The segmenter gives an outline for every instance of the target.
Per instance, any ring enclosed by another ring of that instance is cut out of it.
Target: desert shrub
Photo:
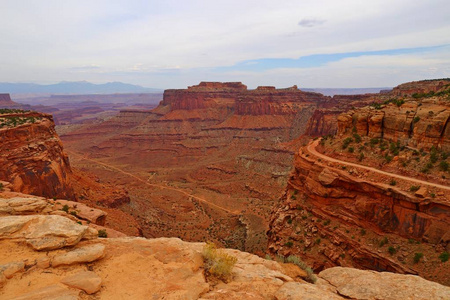
[[[306,271],[307,275],[307,281],[314,283],[317,281],[317,277],[314,274],[313,270],[305,263],[302,260],[296,256],[291,255],[286,258],[285,258],[283,262],[287,263],[291,263],[296,265],[305,271]]]
[[[318,246],[321,242],[321,239],[319,238],[317,238],[315,242]]]
[[[410,187],[410,191],[413,192],[415,192],[419,190],[420,188],[420,186],[414,186],[414,185]]]
[[[385,158],[388,163],[392,161],[393,157],[392,156],[386,155]]]
[[[361,229],[360,233],[363,237],[366,233],[366,230],[365,229]]]
[[[447,171],[449,170],[449,166],[448,162],[445,161],[441,161],[439,165],[440,170],[443,171]]]
[[[415,253],[414,257],[413,258],[414,263],[418,263],[423,256],[423,253],[419,252],[420,253]]]
[[[76,217],[77,216],[77,212],[75,211],[71,211],[70,214]]]
[[[62,208],[62,210],[66,212],[67,214],[69,211],[69,206],[68,205],[64,205]]]
[[[449,260],[450,254],[449,252],[444,252],[439,255],[439,260],[440,258],[441,262],[445,262]]]
[[[3,191],[4,190],[4,186],[3,183],[0,183],[0,191]]]
[[[326,226],[328,226],[330,224],[331,220],[328,219],[326,220],[322,223]]]
[[[386,244],[388,243],[388,239],[389,238],[385,237],[380,241],[379,246],[382,247]]]
[[[213,243],[207,243],[203,249],[203,256],[205,265],[205,269],[207,274],[224,281],[231,279],[232,274],[232,270],[237,261],[236,257],[229,255],[221,251],[219,251]]]
[[[356,143],[360,143],[362,139],[360,135],[356,133],[354,133],[353,136]]]
[[[389,246],[388,248],[388,252],[392,255],[396,253],[396,249],[392,246]]]
[[[354,148],[353,147],[349,147],[348,150],[349,153],[354,153]]]
[[[365,158],[365,157],[364,153],[361,152],[358,158],[360,162],[361,161]]]
[[[345,149],[347,148],[349,144],[353,142],[353,139],[350,137],[348,137],[343,140],[342,148]]]
[[[288,225],[289,224],[292,224],[292,218],[289,217],[287,220]]]
[[[396,180],[392,179],[391,180],[389,184],[392,186],[395,186],[397,184]]]
[[[413,122],[416,123],[420,121],[420,117],[419,116],[415,116],[417,117],[414,117]]]
[[[101,229],[99,230],[98,231],[98,237],[103,238],[107,238],[107,234],[106,229]]]
[[[293,242],[291,241],[289,241],[285,243],[285,247],[286,246],[290,248],[293,246]]]

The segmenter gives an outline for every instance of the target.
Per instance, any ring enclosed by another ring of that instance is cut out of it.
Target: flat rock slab
[[[450,288],[434,282],[428,281],[420,277],[412,275],[405,275],[386,272],[379,272],[340,267],[334,267],[322,271],[319,276],[334,286],[339,294],[345,297],[356,299],[383,299],[390,300],[405,299],[426,300],[430,299],[439,300],[450,299]]]
[[[74,291],[60,285],[52,285],[47,287],[46,287],[30,292],[14,298],[16,300],[78,300],[79,291]]]
[[[91,244],[93,245],[88,245],[80,247],[66,253],[57,255],[53,258],[52,262],[52,266],[55,267],[62,265],[69,265],[79,263],[85,263],[94,261],[99,259],[103,257],[105,252],[105,246],[102,244]]]
[[[60,204],[58,205],[62,208],[65,204],[69,207],[69,211],[76,213],[77,217],[98,225],[104,225],[107,217],[107,213],[99,209],[93,208],[81,203],[67,200],[61,200],[59,199],[55,202]]]
[[[33,215],[31,216],[9,216],[0,218],[0,239],[22,239],[35,250],[51,250],[58,249],[63,247],[76,245],[82,239],[89,239],[96,238],[96,230],[79,224],[65,217],[53,215]]]
[[[327,299],[332,300],[345,299],[331,292],[323,290],[312,284],[293,282],[286,282],[275,294],[275,300],[318,300]]]
[[[75,274],[71,276],[65,277],[61,282],[67,286],[83,290],[84,291],[89,294],[93,294],[100,290],[101,286],[102,280],[98,275],[93,272],[89,271],[84,271]]]
[[[4,214],[11,215],[31,214],[38,213],[44,210],[48,206],[48,202],[43,199],[39,197],[31,198],[18,197],[8,198],[9,199],[0,198],[0,215]]]

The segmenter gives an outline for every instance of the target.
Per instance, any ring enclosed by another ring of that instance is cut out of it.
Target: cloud
[[[298,22],[298,25],[302,27],[306,27],[308,28],[313,27],[324,24],[325,22],[325,20],[318,19],[312,18],[304,18]]]

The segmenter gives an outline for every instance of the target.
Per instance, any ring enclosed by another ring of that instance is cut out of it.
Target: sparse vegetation
[[[305,263],[299,258],[296,256],[291,255],[286,258],[285,258],[281,256],[282,260],[281,262],[290,263],[297,265],[299,267],[305,271],[306,271],[307,275],[307,281],[314,283],[317,281],[317,277],[314,274],[313,270]]]
[[[203,255],[205,266],[205,270],[207,274],[215,278],[222,280],[226,282],[231,279],[232,275],[232,270],[237,261],[236,257],[229,255],[217,249],[214,243],[208,242],[203,249]]]
[[[410,187],[410,191],[413,192],[415,192],[419,190],[420,188],[420,186],[414,186],[414,185]]]
[[[442,171],[447,172],[449,169],[449,163],[446,161],[441,161],[439,165],[439,169]]]
[[[391,180],[389,184],[392,186],[395,186],[397,184],[396,180],[392,179]]]
[[[448,252],[444,252],[439,255],[439,260],[440,258],[441,262],[446,262],[448,261],[450,257],[450,253]]]
[[[418,263],[422,258],[423,257],[423,253],[419,252],[420,253],[415,253],[415,254],[413,258],[414,263]]]
[[[385,237],[380,241],[379,246],[382,247],[386,244],[388,243],[388,239],[389,238]]]
[[[389,246],[388,248],[388,252],[392,255],[396,253],[397,251],[396,250],[393,246]]]
[[[65,211],[67,214],[69,211],[69,206],[68,205],[64,205],[61,210]]]
[[[3,191],[4,190],[4,186],[3,183],[0,183],[0,191]]]
[[[98,231],[98,237],[101,238],[107,238],[107,234],[106,229],[101,229],[99,230]]]

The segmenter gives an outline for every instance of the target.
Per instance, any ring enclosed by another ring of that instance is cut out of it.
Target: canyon
[[[195,260],[205,245],[198,242],[210,241],[220,246],[239,250],[222,250],[238,257],[238,270],[253,264],[264,266],[264,273],[276,270],[285,275],[273,275],[283,282],[262,291],[255,298],[290,299],[286,283],[293,289],[312,289],[326,287],[330,297],[367,297],[350,295],[331,278],[343,276],[349,280],[365,280],[365,275],[384,283],[379,273],[358,273],[354,268],[416,275],[448,286],[449,224],[450,180],[448,175],[450,132],[448,128],[450,81],[445,79],[404,84],[378,94],[325,96],[315,93],[302,91],[295,86],[283,89],[267,86],[251,90],[239,82],[222,83],[206,82],[180,90],[166,90],[160,104],[154,109],[142,106],[124,107],[118,114],[98,115],[89,120],[69,118],[55,127],[51,114],[4,108],[0,115],[1,161],[1,189],[6,189],[0,209],[7,215],[61,216],[86,227],[80,237],[62,242],[64,246],[79,248],[99,243],[94,240],[98,232],[117,239],[108,239],[100,244],[122,250],[108,253],[108,257],[121,256],[124,252],[139,256],[171,249],[177,253],[198,253],[190,258]],[[174,289],[187,297],[199,298],[244,297],[237,290],[247,288],[234,284],[221,286],[224,290],[216,290],[216,284],[209,284],[201,262],[193,266],[196,290]],[[298,256],[319,275],[319,285],[313,288],[291,284],[302,281],[286,271],[286,266],[238,251],[244,251],[273,258]],[[114,272],[101,262],[96,264],[102,279]],[[46,247],[47,242],[36,239],[29,242],[30,247]],[[242,283],[244,274],[234,273],[234,280]],[[246,274],[261,285],[269,282]],[[58,287],[63,274],[58,271],[60,276],[52,279]],[[9,96],[3,96],[4,105],[12,105]],[[38,257],[27,250],[17,248],[18,252]],[[80,270],[78,266],[64,276],[74,275]],[[100,296],[107,297],[109,290],[102,287]],[[156,244],[164,245],[164,250],[153,250]],[[33,222],[51,222],[40,217]],[[149,240],[124,236],[143,236]],[[324,295],[320,289],[318,299]]]

